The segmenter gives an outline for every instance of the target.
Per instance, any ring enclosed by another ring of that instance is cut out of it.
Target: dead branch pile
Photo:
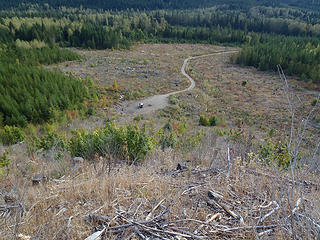
[[[88,240],[103,239],[252,239],[265,238],[284,239],[289,236],[301,239],[316,239],[320,233],[320,211],[318,201],[320,197],[319,182],[314,178],[309,177],[307,182],[297,177],[295,181],[288,181],[287,175],[261,167],[250,169],[236,163],[230,168],[230,176],[227,169],[210,168],[180,164],[169,162],[162,170],[159,166],[151,168],[147,165],[133,166],[122,165],[110,172],[105,165],[88,165],[59,180],[48,179],[35,185],[30,181],[23,196],[17,188],[17,194],[10,194],[3,188],[0,200],[0,239],[84,239]]]
[[[303,208],[306,200],[302,198],[298,198],[293,210],[288,210],[287,202],[279,202],[270,198],[269,194],[256,192],[257,189],[236,185],[237,181],[236,176],[227,180],[225,171],[218,169],[200,169],[196,168],[191,171],[193,181],[189,181],[187,185],[181,186],[175,186],[181,189],[180,196],[180,200],[188,202],[185,206],[181,206],[181,215],[173,214],[177,211],[172,209],[175,204],[173,200],[163,199],[148,210],[144,209],[144,216],[137,213],[141,204],[135,209],[134,214],[131,210],[119,209],[114,209],[116,210],[113,216],[106,216],[93,213],[85,217],[88,223],[93,224],[95,231],[93,234],[86,238],[86,240],[101,239],[224,239],[255,238],[275,236],[275,232],[292,233],[292,227],[299,229],[299,226],[292,226],[292,222],[300,218],[309,218],[306,216],[302,216]],[[320,232],[319,222],[310,218],[309,220],[310,236],[317,236]],[[170,172],[174,178],[183,178],[187,170],[179,170]],[[213,189],[212,179],[218,182],[224,179],[225,184],[219,184]],[[242,174],[249,172],[248,169],[244,169]],[[197,183],[193,180],[198,179]],[[251,174],[256,172],[252,170]],[[258,174],[253,174],[254,177]]]

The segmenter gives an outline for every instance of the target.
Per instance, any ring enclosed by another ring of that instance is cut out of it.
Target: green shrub
[[[140,128],[130,125],[118,128],[115,124],[107,123],[105,127],[90,133],[84,130],[74,131],[71,139],[69,143],[69,149],[72,156],[80,156],[90,160],[97,154],[100,156],[111,156],[118,159],[125,159],[131,162],[143,160],[153,147],[153,139],[147,135],[145,128]]]
[[[243,82],[242,80],[242,86],[246,86],[248,82],[244,80]]]
[[[127,147],[127,154],[129,158],[130,161],[135,161],[144,159],[145,157],[148,153],[153,147],[153,143],[151,138],[146,134],[146,129],[144,128],[140,129],[136,126],[128,125],[126,131],[126,139],[125,137],[126,142],[124,143]]]
[[[210,122],[208,118],[203,114],[200,116],[199,123],[199,125],[202,126],[209,126],[210,124]]]
[[[95,110],[94,107],[91,106],[87,109],[86,114],[86,115],[91,116],[95,114]]]
[[[312,106],[316,106],[318,102],[318,99],[316,98],[314,98],[311,103]]]
[[[217,116],[215,115],[212,116],[208,118],[209,117],[206,117],[203,113],[200,117],[199,121],[199,125],[202,126],[217,126],[219,123],[220,122]],[[225,120],[223,117],[222,122],[223,120],[225,124]]]
[[[14,126],[6,126],[1,130],[0,131],[0,140],[3,144],[8,145],[15,144],[19,142],[22,142],[25,138],[25,136],[21,128]]]
[[[175,105],[178,103],[178,99],[175,97],[177,96],[171,95],[169,97],[169,103]]]
[[[169,132],[173,131],[173,127],[170,119],[164,126],[163,129],[165,131],[169,131]]]
[[[36,148],[38,149],[49,150],[54,148],[62,151],[67,149],[67,142],[65,138],[61,136],[60,136],[55,132],[49,132],[48,134],[39,138],[37,138],[36,143]]]
[[[11,160],[10,159],[8,156],[8,152],[6,150],[0,157],[0,176],[4,176],[6,171],[7,173],[9,172],[9,168],[8,167],[10,163]]]
[[[260,145],[260,149],[259,153],[260,157],[265,163],[269,165],[274,164],[281,168],[286,169],[288,168],[293,160],[289,153],[288,149],[286,144],[280,142],[274,143],[273,143],[271,139],[267,139],[265,144]],[[298,158],[298,163],[301,157],[299,155]]]
[[[136,116],[133,120],[137,122],[141,121],[143,118],[143,116],[141,115],[137,115],[139,116]]]
[[[178,143],[178,139],[177,135],[173,132],[171,132],[167,134],[164,133],[161,135],[159,143],[162,150],[165,150],[167,148],[171,148],[173,149],[177,147]]]
[[[216,115],[214,115],[210,117],[209,120],[210,126],[216,126],[218,123],[218,119]]]

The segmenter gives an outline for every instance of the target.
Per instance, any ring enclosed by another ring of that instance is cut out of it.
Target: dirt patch
[[[95,51],[79,50],[74,50],[85,58],[84,60],[64,63],[57,65],[58,68],[67,73],[72,72],[75,76],[83,78],[87,76],[94,80],[100,86],[110,86],[116,81],[123,91],[124,99],[130,100],[135,99],[141,99],[150,96],[164,94],[169,92],[182,90],[189,86],[189,81],[179,72],[184,60],[190,56],[207,54],[219,50],[224,50],[227,48],[218,46],[206,45],[176,44],[144,44],[133,47],[131,50],[99,50]]]

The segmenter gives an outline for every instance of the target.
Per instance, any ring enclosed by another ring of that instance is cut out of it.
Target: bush
[[[137,122],[141,121],[143,118],[143,116],[141,115],[137,115],[139,116],[136,116],[133,120]]]
[[[169,103],[175,105],[178,103],[178,99],[175,97],[177,96],[171,95],[169,97]]]
[[[118,159],[125,159],[132,162],[143,160],[153,147],[153,139],[147,135],[145,127],[140,129],[139,127],[130,125],[118,128],[115,124],[107,123],[105,127],[97,130],[92,133],[90,133],[84,130],[75,131],[69,143],[69,149],[72,156],[80,156],[89,159],[93,159],[96,154],[100,156],[111,156]]]
[[[9,169],[8,167],[10,163],[10,158],[8,157],[8,153],[7,151],[3,153],[0,157],[0,176],[4,176],[5,174],[5,170],[8,174]]]
[[[318,99],[316,98],[314,98],[311,103],[312,106],[316,106],[318,102]]]
[[[1,130],[0,131],[0,140],[3,144],[8,145],[15,144],[24,140],[25,138],[25,136],[21,128],[14,126],[6,126]]]
[[[160,138],[160,139],[159,143],[162,150],[165,150],[167,148],[171,148],[173,149],[177,147],[178,143],[178,139],[177,135],[173,132],[169,132],[171,133],[165,134],[163,133]]]
[[[90,106],[87,110],[86,114],[87,116],[91,116],[95,114],[95,110],[94,107]]]
[[[58,135],[56,132],[52,131],[53,132],[50,132],[46,135],[36,139],[36,148],[38,149],[49,150],[54,148],[57,150],[58,150],[62,151],[67,149],[67,141],[63,137]]]
[[[208,118],[203,114],[200,116],[199,123],[199,125],[202,126],[209,126],[210,124],[210,122]]]
[[[290,166],[290,164],[293,160],[288,151],[287,145],[283,143],[280,142],[276,143],[272,143],[271,139],[267,139],[265,144],[261,145],[260,144],[260,149],[259,154],[262,159],[266,164],[270,165],[274,164],[281,168],[286,169]],[[301,156],[298,156],[298,161],[300,160]]]
[[[202,126],[217,126],[219,122],[219,121],[218,117],[215,115],[212,116],[208,118],[209,117],[206,117],[203,113],[200,117],[199,121],[199,125]],[[225,119],[224,120],[225,122]]]
[[[209,118],[210,127],[211,126],[216,126],[218,123],[218,119],[216,115],[213,115],[213,116]]]

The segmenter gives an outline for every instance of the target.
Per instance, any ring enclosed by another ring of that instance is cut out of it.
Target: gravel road
[[[187,77],[190,82],[191,83],[189,87],[183,90],[179,91],[172,92],[162,95],[155,95],[145,99],[137,101],[138,100],[132,101],[126,101],[121,103],[117,108],[118,113],[137,115],[151,113],[157,110],[165,108],[169,103],[168,98],[171,95],[173,95],[181,93],[192,90],[195,86],[195,82],[192,78],[191,76],[186,73],[186,67],[189,61],[193,59],[202,58],[215,55],[228,54],[235,53],[238,51],[225,51],[223,52],[219,52],[203,55],[198,56],[190,57],[184,60],[184,64],[181,68],[181,73],[185,76]],[[138,107],[140,102],[144,102],[144,106],[145,107],[141,108]]]

